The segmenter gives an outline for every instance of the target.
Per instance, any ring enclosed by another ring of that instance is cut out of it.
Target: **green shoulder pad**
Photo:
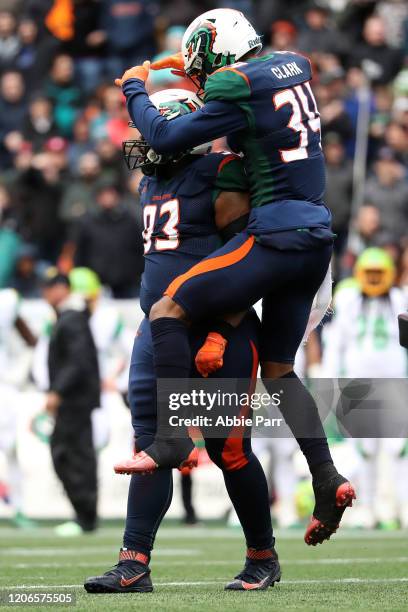
[[[238,156],[233,154],[225,155],[225,156],[220,163],[215,183],[215,188],[220,191],[233,191],[244,192],[249,191],[249,184],[248,180],[242,159]]]
[[[215,100],[224,101],[229,101],[237,103],[248,100],[251,94],[251,89],[248,77],[237,68],[231,67],[226,67],[218,70],[208,77],[205,84],[204,93],[204,101],[207,102]]]

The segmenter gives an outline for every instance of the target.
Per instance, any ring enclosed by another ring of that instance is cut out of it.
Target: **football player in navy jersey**
[[[321,146],[319,114],[310,84],[312,76],[309,59],[292,52],[278,52],[257,58],[262,45],[253,27],[239,10],[216,9],[199,16],[188,28],[183,38],[181,53],[156,63],[153,68],[172,67],[190,77],[203,93],[205,105],[195,113],[167,122],[150,102],[144,84],[149,72],[149,62],[129,70],[115,83],[123,88],[131,118],[157,154],[174,153],[221,136],[227,136],[231,149],[242,153],[249,181],[251,210],[247,227],[204,260],[171,282],[161,299],[151,309],[150,314],[157,378],[187,377],[191,356],[187,322],[201,319],[207,311],[220,318],[197,356],[197,366],[203,375],[213,372],[221,365],[232,327],[222,318],[223,313],[246,309],[263,298],[261,357],[262,376],[267,389],[274,390],[277,378],[289,389],[281,412],[297,439],[311,470],[316,501],[313,516],[305,535],[305,543],[314,545],[328,539],[337,528],[344,512],[356,495],[349,481],[339,474],[334,466],[315,402],[293,371],[295,355],[305,331],[313,299],[327,272],[332,252],[331,213],[324,204],[325,172]],[[157,434],[153,444],[139,456],[139,471],[180,465],[194,448],[191,440],[180,440],[176,447]]]
[[[147,142],[141,139],[124,142],[125,156],[131,169],[140,167],[145,175],[139,186],[144,219],[145,265],[140,293],[141,305],[146,317],[141,324],[136,337],[131,361],[129,381],[129,400],[135,437],[135,450],[139,453],[152,444],[157,429],[156,386],[152,340],[148,316],[152,306],[160,297],[170,281],[186,271],[246,225],[249,211],[248,185],[241,159],[234,154],[212,153],[205,155],[212,146],[208,143],[176,155],[157,155]],[[222,470],[227,490],[239,518],[245,535],[247,548],[245,567],[225,588],[233,590],[264,590],[280,579],[280,568],[274,546],[266,479],[258,459],[252,452],[250,438],[233,430],[234,436],[205,438],[206,449],[213,462]],[[103,575],[87,579],[84,586],[88,592],[150,592],[153,588],[150,576],[149,561],[157,530],[171,502],[173,486],[171,468],[158,469],[149,478],[133,471],[133,459],[128,459],[115,466],[116,473],[131,474],[125,532],[118,564]],[[253,310],[245,314],[237,328],[233,330],[225,353],[223,367],[216,373],[215,377],[243,379],[243,384],[256,377],[259,321]],[[151,100],[167,120],[196,111],[202,104],[194,93],[184,90],[166,90],[152,95]],[[205,339],[208,328],[201,325],[189,329],[189,337],[194,353]],[[192,361],[188,375],[199,376]],[[196,465],[196,451],[188,464]]]

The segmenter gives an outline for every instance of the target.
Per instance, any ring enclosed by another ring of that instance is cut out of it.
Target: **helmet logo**
[[[215,70],[226,65],[231,64],[235,62],[235,55],[228,52],[224,53],[223,52],[217,53],[214,50],[214,45],[217,35],[217,31],[215,25],[208,20],[201,23],[193,32],[187,42],[187,56],[190,63],[187,73],[194,74],[200,73],[204,76],[211,74]]]
[[[162,116],[167,116],[165,115],[171,112],[171,109],[167,106],[160,106],[158,110]]]
[[[248,41],[249,48],[252,49],[260,45],[262,41],[260,36],[255,37],[257,38]]]
[[[187,114],[196,111],[200,107],[192,100],[183,99],[185,100],[178,99],[180,100],[169,101],[160,105],[158,109],[161,115],[165,117],[167,120],[171,120],[179,116]]]

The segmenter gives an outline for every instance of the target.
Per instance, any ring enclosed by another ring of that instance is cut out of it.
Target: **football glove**
[[[213,373],[223,366],[223,357],[227,344],[227,340],[222,335],[217,332],[210,332],[207,336],[204,344],[197,353],[195,359],[195,364],[198,371],[205,379],[208,375]]]
[[[169,68],[173,69],[170,71],[175,75],[181,77],[186,77],[186,74],[184,70],[184,62],[182,53],[179,52],[164,58],[160,60],[156,61],[151,64],[151,70],[159,70]]]
[[[122,87],[125,82],[130,79],[134,78],[139,79],[144,82],[147,80],[149,74],[150,68],[150,61],[145,61],[142,65],[136,66],[126,70],[122,77],[115,79],[115,86]]]

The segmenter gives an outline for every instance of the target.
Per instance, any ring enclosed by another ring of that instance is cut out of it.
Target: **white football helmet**
[[[233,9],[215,9],[206,12],[195,19],[186,30],[182,42],[182,50],[184,61],[184,68],[187,75],[191,78],[198,78],[200,87],[202,87],[208,75],[221,67],[235,63],[251,50],[256,54],[260,52],[262,48],[261,39],[251,24],[241,12]]]
[[[138,140],[127,140],[122,143],[124,156],[126,162],[130,171],[139,167],[147,174],[152,174],[155,166],[179,161],[183,157],[188,154],[204,155],[210,152],[212,147],[212,143],[204,143],[186,151],[175,155],[159,155],[152,149],[147,141],[142,138]],[[203,106],[203,102],[200,99],[194,92],[183,89],[168,89],[159,91],[150,96],[151,102],[168,121],[172,120],[180,116],[194,112]]]

